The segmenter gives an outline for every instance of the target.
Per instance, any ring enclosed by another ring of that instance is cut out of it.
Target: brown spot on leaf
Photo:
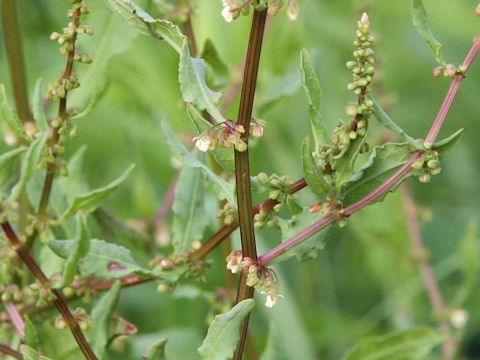
[[[114,261],[107,263],[107,269],[110,271],[119,271],[127,269],[125,268],[127,267],[122,264]]]

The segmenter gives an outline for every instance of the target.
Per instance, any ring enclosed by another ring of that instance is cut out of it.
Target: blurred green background
[[[292,260],[275,267],[281,278],[281,293],[286,297],[271,311],[257,305],[252,317],[251,332],[260,353],[265,343],[270,322],[276,324],[289,359],[338,359],[344,351],[362,337],[419,324],[436,324],[411,254],[401,195],[393,193],[385,202],[363,210],[348,221],[348,226],[337,232],[317,258],[302,264]],[[177,171],[172,164],[170,151],[163,138],[159,119],[166,117],[187,145],[194,132],[178,90],[178,55],[165,44],[141,35],[112,15],[102,0],[90,0],[91,14],[86,22],[96,28],[96,36],[80,41],[80,48],[93,56],[94,64],[76,66],[82,85],[68,100],[71,105],[83,103],[100,77],[108,80],[108,87],[93,113],[78,122],[81,137],[67,143],[67,156],[86,143],[85,175],[92,187],[101,186],[117,176],[132,162],[138,166],[126,183],[108,199],[106,206],[121,218],[151,221]],[[310,50],[324,93],[323,114],[332,129],[343,116],[345,104],[352,99],[346,87],[351,77],[344,63],[350,59],[360,1],[346,0],[299,0],[300,16],[296,22],[288,21],[284,12],[269,20],[262,56],[254,116],[267,121],[265,136],[251,148],[251,173],[265,172],[286,175],[295,180],[302,177],[300,145],[309,130],[307,107],[300,88],[299,55],[302,48]],[[466,130],[463,140],[443,158],[443,172],[426,185],[410,179],[420,210],[423,234],[446,301],[451,306],[464,308],[470,316],[466,328],[457,332],[467,340],[461,343],[465,357],[475,359],[480,357],[480,292],[475,288],[463,304],[455,304],[453,299],[464,283],[462,245],[468,225],[480,217],[480,149],[479,134],[480,64],[477,60],[463,84],[441,135],[445,137],[463,126]],[[385,91],[392,100],[390,114],[411,136],[420,137],[425,135],[449,85],[449,80],[432,78],[431,71],[435,64],[430,50],[411,25],[409,0],[372,0],[363,2],[369,9],[371,25],[378,40],[376,50],[381,60],[378,73]],[[112,359],[138,359],[141,352],[161,334],[170,337],[168,351],[173,359],[195,359],[210,318],[209,304],[203,297],[158,293],[152,283],[122,291],[119,313],[139,327],[139,334],[125,341],[123,354],[112,351]],[[49,41],[50,32],[63,28],[68,1],[60,0],[18,0],[30,95],[38,78],[53,79],[64,65],[64,57],[59,55],[56,44]],[[443,45],[442,49],[447,62],[460,64],[480,28],[480,20],[473,12],[478,0],[424,0],[434,33]],[[231,80],[236,82],[248,40],[250,17],[243,17],[230,24],[222,20],[220,0],[196,0],[192,22],[200,49],[207,38],[211,39],[233,74]],[[212,257],[214,265],[207,271],[205,289],[213,291],[224,283],[224,257],[218,249]],[[260,253],[279,242],[279,233],[273,231],[259,231]],[[3,42],[0,46],[0,82],[5,83],[9,94],[11,90]],[[225,115],[236,119],[237,98]],[[304,190],[300,199],[306,205],[312,202],[313,196]],[[139,259],[145,261],[153,255],[137,251]],[[382,141],[379,129],[371,143]],[[143,3],[155,14],[155,5]]]

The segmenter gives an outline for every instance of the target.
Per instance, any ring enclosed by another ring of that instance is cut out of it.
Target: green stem
[[[26,81],[26,76],[21,38],[21,34],[18,19],[17,9],[15,0],[3,0],[2,5],[2,19],[4,36],[6,51],[9,67],[10,74],[12,82],[13,92],[17,112],[21,121],[24,123],[30,121],[31,117],[29,107],[27,88]]]
[[[23,359],[23,357],[21,353],[15,350],[4,344],[1,344],[0,342],[0,352],[13,357],[16,359]]]
[[[267,10],[262,11],[254,11],[250,35],[247,52],[245,68],[237,123],[245,129],[242,139],[248,145],[249,128],[252,114],[261,51],[266,20]],[[247,150],[243,152],[235,151],[235,166],[236,188],[238,211],[238,216],[242,246],[243,256],[256,260],[257,256],[254,227],[251,191],[249,161],[249,153],[247,145]],[[237,295],[236,302],[253,297],[253,288],[246,286],[246,274],[242,272],[237,290]],[[234,359],[241,359],[244,350],[246,337],[248,330],[248,324],[249,320],[248,318],[242,323],[241,337]]]

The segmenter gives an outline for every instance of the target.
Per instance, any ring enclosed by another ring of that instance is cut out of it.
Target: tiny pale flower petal
[[[224,7],[221,13],[226,22],[232,22],[234,18],[234,16],[233,12],[232,12],[230,7],[228,5]]]
[[[204,136],[200,136],[193,139],[195,141],[195,145],[199,150],[203,152],[207,152],[209,149],[211,144],[211,140],[208,137]]]
[[[271,296],[272,295],[267,295],[267,297],[265,305],[266,307],[271,308],[276,304],[276,298]]]
[[[298,6],[295,0],[289,0],[288,6],[287,9],[287,15],[290,20],[293,21],[297,20],[299,11]]]

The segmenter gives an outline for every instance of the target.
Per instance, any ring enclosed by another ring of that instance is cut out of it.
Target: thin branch
[[[9,67],[9,71],[12,83],[14,98],[17,112],[21,121],[25,123],[31,120],[31,116],[29,108],[28,95],[26,81],[26,75],[21,37],[21,33],[18,21],[18,14],[15,0],[2,0],[2,19],[4,36],[6,51]]]
[[[271,261],[299,244],[317,232],[336,221],[340,217],[347,217],[371,203],[384,194],[401,180],[407,174],[411,171],[411,166],[423,153],[423,151],[416,151],[406,163],[401,168],[378,187],[363,198],[347,207],[338,216],[329,216],[322,218],[313,224],[286,241],[259,257],[257,263],[261,266],[265,266]],[[457,75],[453,80],[441,107],[440,116],[437,116],[429,132],[429,142],[433,143],[436,139],[441,126],[444,122],[444,118],[448,112],[459,89],[459,85],[464,78],[464,75]],[[475,39],[473,44],[463,64],[466,73],[480,50],[480,34]]]
[[[12,302],[8,301],[4,301],[4,306],[7,314],[11,322],[22,339],[25,335],[25,325],[23,319],[22,319],[20,314],[16,307]]]
[[[21,353],[13,349],[7,345],[3,344],[0,343],[0,352],[13,357],[17,359],[23,359],[23,357]]]
[[[40,283],[43,288],[51,292],[55,297],[53,303],[60,313],[68,327],[72,333],[82,352],[87,360],[98,360],[73,315],[67,305],[66,300],[62,292],[51,287],[50,281],[30,254],[27,248],[20,240],[12,227],[8,221],[7,221],[0,224],[8,240],[19,256],[31,272]]]
[[[401,189],[403,195],[406,220],[414,257],[417,262],[423,282],[426,288],[429,299],[435,313],[441,318],[446,311],[445,302],[442,295],[436,278],[431,265],[428,259],[428,251],[424,244],[419,223],[417,207],[413,199],[411,189],[408,184],[404,184]],[[451,359],[455,351],[455,342],[452,337],[448,337],[443,344],[443,355],[445,360]],[[448,321],[443,319],[439,321],[439,326],[441,330],[450,335],[451,329]]]
[[[45,219],[47,215],[48,204],[51,192],[56,169],[55,162],[48,164],[40,201],[38,209],[38,214],[40,218]],[[63,79],[67,79],[71,77],[73,71],[73,67],[76,48],[77,32],[73,32],[71,43],[71,48],[67,55],[67,62],[64,70],[62,76]],[[67,118],[67,104],[68,90],[65,88],[65,94],[59,101],[58,113],[57,114],[57,119],[63,120]],[[60,127],[54,127],[52,130],[49,140],[49,146],[53,147],[60,141]],[[80,14],[81,16],[80,7],[75,11],[73,20],[77,28],[80,24]]]
[[[248,145],[249,130],[253,108],[260,57],[267,14],[267,10],[259,11],[255,10],[253,16],[251,29],[247,52],[237,124],[244,126],[245,132],[242,136],[242,140]],[[249,152],[248,147],[244,152],[235,151],[235,166],[236,188],[238,211],[238,216],[242,246],[243,256],[256,260],[257,256],[253,216],[253,210],[251,192],[249,158]],[[246,285],[246,274],[242,273],[237,290],[236,303],[249,298],[253,298],[253,288]],[[249,318],[247,316],[242,325],[241,336],[239,344],[234,356],[234,359],[238,360],[242,358],[248,327]]]

